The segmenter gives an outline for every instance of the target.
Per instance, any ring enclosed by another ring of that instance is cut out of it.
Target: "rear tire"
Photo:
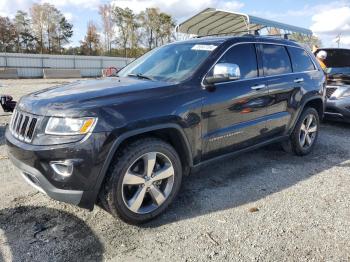
[[[309,154],[313,149],[317,141],[319,132],[320,122],[318,112],[313,108],[309,107],[304,110],[301,115],[291,135],[289,140],[282,143],[283,149],[287,152],[292,152],[299,156],[303,156]]]
[[[182,168],[180,159],[177,153],[173,147],[167,143],[159,139],[153,138],[144,138],[136,141],[130,144],[123,149],[114,160],[108,173],[106,181],[100,195],[104,204],[114,217],[118,217],[130,224],[139,224],[144,223],[156,217],[162,213],[175,198],[181,186],[182,174]]]

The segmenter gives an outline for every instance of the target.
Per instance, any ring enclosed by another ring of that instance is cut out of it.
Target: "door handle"
[[[250,88],[253,90],[259,90],[267,88],[266,87],[266,85],[265,84],[261,84],[259,85],[255,85]]]
[[[299,79],[295,79],[294,82],[296,83],[300,83],[304,82],[304,79],[302,78],[297,78]]]

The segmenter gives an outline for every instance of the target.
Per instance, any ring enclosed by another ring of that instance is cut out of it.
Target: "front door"
[[[260,142],[264,140],[264,134],[266,130],[266,125],[267,105],[270,103],[268,93],[267,84],[265,79],[259,77],[259,73],[255,45],[242,43],[234,46],[229,49],[217,63],[226,63],[235,64],[239,66],[241,74],[241,79],[215,84],[213,91],[206,91],[204,106],[202,110],[203,123],[202,134],[203,141],[202,152],[203,161],[204,160],[235,150],[241,149]],[[208,75],[213,73],[209,71]]]

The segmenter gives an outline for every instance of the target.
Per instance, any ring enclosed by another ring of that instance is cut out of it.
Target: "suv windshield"
[[[198,67],[209,55],[217,46],[212,44],[179,43],[181,44],[172,44],[160,47],[149,52],[131,63],[119,72],[117,76],[124,77],[136,77],[144,79],[155,80],[170,82],[181,82],[191,76]]]

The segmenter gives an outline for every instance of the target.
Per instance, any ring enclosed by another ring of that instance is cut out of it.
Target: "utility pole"
[[[341,33],[337,35],[335,43],[336,42],[338,45],[338,49],[340,47],[341,35]]]

